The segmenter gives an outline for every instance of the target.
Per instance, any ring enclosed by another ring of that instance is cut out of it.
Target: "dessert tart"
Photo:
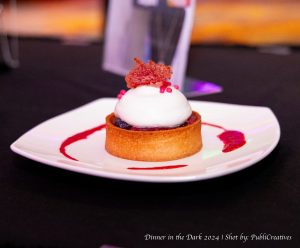
[[[106,135],[105,148],[108,153],[121,158],[140,161],[165,161],[183,158],[194,154],[200,151],[202,147],[201,126],[201,116],[196,112],[192,110],[190,105],[184,95],[180,92],[178,87],[166,81],[171,78],[172,72],[172,67],[150,61],[145,64],[140,59],[135,59],[136,65],[125,77],[129,91],[122,90],[118,96],[118,100],[114,112],[106,117]]]

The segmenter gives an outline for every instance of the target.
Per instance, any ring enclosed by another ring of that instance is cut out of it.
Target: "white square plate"
[[[246,144],[238,149],[226,153],[222,152],[223,144],[217,136],[224,131],[219,128],[205,125],[202,126],[203,144],[202,150],[193,156],[173,161],[163,162],[143,162],[127,160],[115,157],[107,153],[104,148],[105,140],[105,128],[91,134],[86,138],[73,143],[66,147],[66,153],[77,161],[64,156],[60,151],[61,144],[69,137],[98,126],[105,122],[105,117],[113,111],[117,100],[112,98],[103,98],[61,115],[44,122],[27,132],[11,145],[11,149],[15,152],[30,159],[49,165],[71,171],[102,177],[125,180],[152,182],[179,182],[200,180],[222,176],[241,170],[252,165],[267,156],[276,146],[280,137],[280,126],[274,114],[269,108],[197,101],[190,101],[192,108],[201,114],[203,122],[211,123],[222,126],[229,130],[237,130],[245,134]],[[167,167],[170,165],[186,165],[183,167]],[[161,167],[166,169],[150,169],[156,167]],[[127,169],[133,167],[139,170]]]

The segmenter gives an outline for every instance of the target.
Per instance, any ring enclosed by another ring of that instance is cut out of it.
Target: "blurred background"
[[[197,0],[197,3],[191,40],[192,44],[215,44],[257,46],[274,45],[285,45],[298,46],[300,42],[300,0]],[[103,39],[106,13],[108,1],[100,0],[18,0],[17,24],[11,21],[10,14],[9,1],[4,1],[4,26],[8,33],[17,33],[21,36],[50,37],[60,38],[68,40],[74,40],[91,41]]]

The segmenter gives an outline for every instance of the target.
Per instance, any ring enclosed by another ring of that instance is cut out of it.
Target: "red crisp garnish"
[[[171,66],[167,66],[163,64],[158,64],[151,60],[147,63],[145,63],[139,59],[138,58],[134,58],[135,63],[136,63],[134,68],[126,75],[125,80],[127,83],[127,87],[130,88],[135,88],[142,85],[149,85],[159,87],[163,86],[166,81],[171,78],[172,74],[172,70]]]

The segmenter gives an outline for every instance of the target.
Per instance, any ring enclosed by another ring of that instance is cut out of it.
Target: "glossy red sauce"
[[[97,131],[99,131],[105,128],[105,124],[103,124],[101,125],[76,134],[67,138],[67,139],[63,141],[59,149],[60,152],[66,157],[72,160],[78,161],[77,159],[70,156],[66,151],[66,147],[80,140],[86,139],[87,137]]]
[[[241,147],[246,144],[246,142],[244,134],[242,132],[231,130],[227,130],[229,131],[225,131],[217,136],[223,143],[224,145],[222,152],[226,153],[229,152],[233,151]]]
[[[221,129],[225,132],[223,132],[217,136],[223,143],[224,144],[222,152],[226,153],[229,152],[233,151],[241,147],[246,144],[246,142],[244,134],[242,132],[234,130],[228,130],[221,126],[214,124],[203,122],[202,125],[205,125]]]
[[[217,128],[221,129],[225,131],[227,130],[221,126],[215,124],[203,122],[200,124],[205,125]]]
[[[228,130],[221,126],[215,124],[203,122],[202,125],[205,125],[221,129],[225,132],[223,132],[217,136],[224,144],[222,152],[227,153],[235,150],[246,144],[245,136],[242,132],[233,130]],[[89,136],[96,132],[104,129],[106,124],[102,124],[102,125],[92,128],[76,134],[69,137],[61,143],[59,150],[61,154],[70,159],[75,161],[79,161],[77,159],[69,155],[66,151],[66,147],[78,141],[85,139]],[[181,168],[189,165],[165,165],[167,166],[147,167],[130,167],[126,169],[133,170],[159,170],[172,169]]]
[[[166,166],[149,167],[129,167],[126,169],[133,170],[156,170],[169,169],[173,169],[180,168],[188,166],[189,165],[168,165]]]

